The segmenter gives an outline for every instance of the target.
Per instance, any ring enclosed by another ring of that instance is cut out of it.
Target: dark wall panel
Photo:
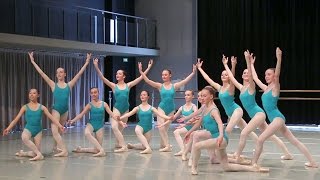
[[[71,11],[72,10],[68,11],[64,11],[64,39],[69,40],[77,40],[78,35],[77,30],[77,12],[75,11]]]
[[[91,14],[87,13],[78,13],[78,39],[79,41],[90,42],[91,40],[91,26],[92,26],[91,22],[92,18],[91,19]]]
[[[0,22],[1,20],[0,32],[8,32],[6,33],[14,32],[14,25],[15,15],[13,9],[14,11],[15,5],[15,1],[11,0],[1,0],[0,7]]]
[[[63,39],[64,35],[64,31],[63,33],[64,27],[64,13],[62,9],[56,8],[49,8],[49,36],[50,38]]]
[[[33,18],[32,20],[33,24],[33,35],[35,36],[44,37],[48,37],[49,32],[48,23],[48,9],[41,6],[33,6],[32,10]]]

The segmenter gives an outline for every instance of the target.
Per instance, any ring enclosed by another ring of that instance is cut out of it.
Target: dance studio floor
[[[64,139],[70,152],[68,158],[57,158],[53,157],[51,152],[53,139],[49,132],[45,132],[42,144],[42,151],[46,157],[43,161],[31,162],[27,158],[15,157],[14,153],[21,149],[26,150],[20,139],[20,133],[14,133],[7,137],[0,137],[0,179],[53,179],[57,180],[72,179],[113,179],[117,180],[150,179],[168,180],[175,179],[230,179],[234,180],[265,179],[296,179],[303,180],[320,179],[320,169],[308,169],[303,166],[307,159],[300,152],[285,140],[284,140],[288,147],[294,155],[294,160],[288,161],[280,161],[281,152],[274,143],[267,141],[264,146],[264,153],[261,157],[262,165],[270,168],[270,173],[238,172],[223,172],[219,165],[213,165],[209,163],[207,154],[204,150],[199,163],[199,175],[192,176],[186,162],[182,162],[180,157],[173,156],[173,153],[160,153],[158,150],[159,146],[159,134],[157,128],[153,132],[152,147],[154,152],[150,155],[140,155],[138,151],[134,150],[124,153],[113,153],[114,141],[115,140],[109,125],[105,125],[105,134],[104,147],[108,153],[106,157],[95,158],[88,154],[75,154],[70,151],[79,145],[85,147],[90,145],[84,136],[83,132],[83,128],[70,128],[64,136]],[[308,147],[319,164],[320,160],[320,130],[304,129],[307,131],[293,130],[294,134]],[[236,128],[230,138],[230,142],[228,148],[228,152],[233,152],[237,146],[239,134],[239,130]],[[134,124],[124,130],[126,142],[138,142],[134,132]],[[248,139],[244,154],[251,157],[254,144],[252,140]],[[170,132],[170,141],[173,146],[173,152],[178,150],[172,132],[175,128],[171,127]]]

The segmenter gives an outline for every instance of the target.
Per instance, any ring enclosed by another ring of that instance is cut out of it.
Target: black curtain
[[[245,0],[198,0],[198,56],[204,59],[204,69],[214,81],[221,83],[220,76],[223,69],[221,58],[222,54],[229,56],[234,55],[238,57],[238,64],[236,70],[236,78],[242,83],[241,75],[243,70],[246,66],[242,51],[249,49],[257,56],[255,65],[259,78],[264,81],[264,73],[267,68],[274,67],[276,63],[275,52],[276,47],[279,46],[283,52],[283,59],[280,82],[282,90],[320,90],[320,85],[318,68],[320,67],[320,48],[319,44],[320,38],[320,1],[316,0],[271,0],[267,1]],[[279,107],[286,117],[287,123],[296,124],[320,124],[320,100],[279,100]],[[280,97],[297,97],[320,98],[319,93],[310,92],[296,93],[286,93],[282,92]],[[199,88],[208,85],[203,78],[199,75]],[[261,93],[257,93],[257,102],[261,106]],[[239,102],[237,93],[236,98],[238,103]],[[245,116],[247,120],[249,116]],[[220,109],[223,112],[222,106]]]

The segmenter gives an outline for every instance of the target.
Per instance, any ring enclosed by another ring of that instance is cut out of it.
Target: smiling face
[[[59,67],[56,71],[56,76],[59,81],[64,81],[66,76],[65,70],[64,69],[60,67],[60,69]]]
[[[272,83],[274,80],[275,73],[274,69],[267,69],[265,72],[265,79],[267,83],[268,84]]]
[[[221,77],[222,82],[229,82],[229,78],[228,74],[226,70],[224,70],[223,72],[222,70]]]
[[[140,95],[140,100],[143,102],[147,102],[149,98],[149,93],[146,91],[142,91]]]
[[[248,69],[245,69],[243,72],[242,77],[244,81],[247,81],[249,79],[248,74]]]
[[[36,102],[38,97],[39,97],[39,94],[37,89],[30,89],[29,94],[28,96],[30,101]]]
[[[162,78],[163,82],[166,82],[171,81],[171,71],[167,70],[163,70],[162,73]]]
[[[185,98],[186,102],[191,102],[194,96],[193,93],[194,92],[190,90],[186,90],[188,91],[185,91]]]
[[[99,92],[98,88],[91,88],[90,92],[91,100],[95,101],[98,100],[99,96]]]
[[[125,72],[124,70],[118,70],[116,74],[116,80],[119,81],[124,81],[125,77],[126,77]]]

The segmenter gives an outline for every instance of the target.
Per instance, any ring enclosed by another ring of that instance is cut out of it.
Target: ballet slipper
[[[146,148],[146,149],[140,152],[140,154],[151,154],[152,152],[151,148]]]
[[[158,150],[161,152],[171,152],[172,150],[173,149],[169,146],[167,146],[161,149]]]
[[[41,153],[37,155],[33,158],[29,159],[30,161],[34,161],[43,160],[44,158],[44,157]]]
[[[101,157],[106,156],[106,154],[104,150],[105,149],[99,149],[101,150],[97,153],[92,155],[94,156],[92,157]]]
[[[174,156],[181,156],[183,153],[183,151],[180,151],[176,153],[175,152]]]
[[[305,163],[306,168],[307,167],[314,168],[318,168],[318,164],[315,162],[309,162]]]
[[[281,160],[292,160],[293,158],[294,157],[290,154],[286,154],[286,155],[281,156]]]
[[[122,147],[122,148],[114,150],[115,153],[120,153],[129,151],[127,150],[129,149],[125,146]]]
[[[68,152],[66,151],[62,151],[62,152],[55,154],[54,157],[67,157],[68,156]]]

